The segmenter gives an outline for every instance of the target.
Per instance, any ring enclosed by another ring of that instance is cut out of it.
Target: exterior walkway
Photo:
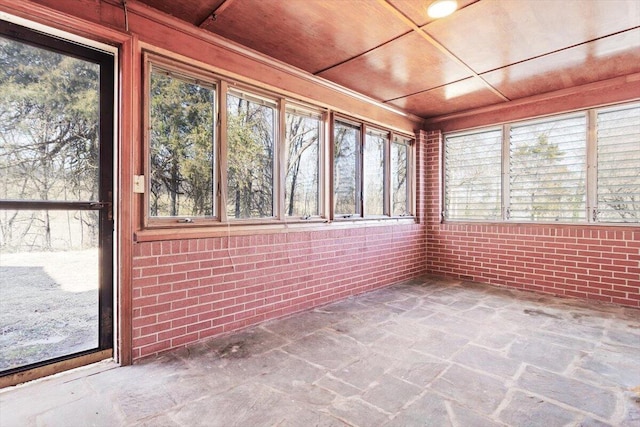
[[[19,426],[244,426],[475,426],[640,426],[640,310],[560,299],[475,284],[427,277],[353,298],[255,328],[148,359],[129,367],[115,368],[107,362],[0,392],[0,426]]]

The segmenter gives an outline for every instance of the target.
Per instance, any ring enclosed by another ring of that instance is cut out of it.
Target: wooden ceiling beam
[[[216,20],[218,15],[219,15],[231,5],[235,0],[224,0],[221,4],[212,11],[212,12],[197,26],[201,28],[206,28],[210,23]]]
[[[403,22],[424,39],[452,60],[467,70],[474,77],[478,77],[488,89],[505,101],[510,101],[510,99],[503,94],[452,52],[426,32],[423,28],[420,27],[402,12],[386,0],[376,0],[398,19]]]

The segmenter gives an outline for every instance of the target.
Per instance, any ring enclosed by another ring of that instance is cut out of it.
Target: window
[[[358,165],[359,150],[361,138],[361,131],[359,126],[340,121],[335,121],[334,130],[334,214],[337,216],[349,217],[360,213],[359,208],[358,187],[357,183],[358,179],[356,172]]]
[[[640,104],[633,105],[598,111],[597,118],[597,205],[596,217],[599,221],[616,222],[640,222]]]
[[[384,186],[385,164],[385,151],[389,141],[389,136],[387,132],[383,132],[376,130],[367,130],[364,146],[363,155],[363,195],[364,215],[368,216],[381,215],[385,214],[384,203],[385,190]]]
[[[576,117],[556,118],[511,127],[509,143],[509,195],[508,218],[514,220],[575,222],[584,220],[586,208],[585,188],[586,172],[586,116],[582,114]]]
[[[277,115],[275,102],[270,100],[264,100],[245,93],[232,92],[227,95],[227,197],[226,206],[228,218],[242,219],[270,217],[274,216],[274,153],[275,123]]]
[[[285,176],[285,215],[291,217],[298,217],[307,218],[320,215],[320,142],[322,134],[322,115],[297,108],[290,108],[286,113],[285,153],[286,157]]]
[[[145,51],[145,138],[146,146],[145,225],[154,228],[208,226],[232,224],[253,225],[308,221],[327,222],[334,219],[361,218],[382,219],[412,215],[412,139],[379,126],[372,126],[351,118],[340,118],[333,121],[333,148],[326,145],[329,111],[297,100],[290,100],[271,92],[232,81],[191,65],[182,63]],[[333,206],[329,203],[333,189]]]
[[[501,218],[501,181],[502,133],[501,129],[490,129],[485,131],[470,133],[445,135],[445,218],[450,219],[487,220],[496,220]]]
[[[149,201],[149,214],[153,217],[198,217],[215,216],[216,210],[214,192],[215,184],[214,123],[216,91],[214,86],[173,74],[169,71],[153,66],[150,75],[149,143],[150,147],[149,172],[150,176]]]
[[[407,137],[396,135],[389,131],[373,127],[366,124],[334,119],[334,189],[334,218],[345,218],[362,217],[369,218],[411,215],[411,158],[410,154],[412,141]]]
[[[409,184],[410,170],[410,159],[409,154],[411,141],[406,138],[396,136],[391,146],[390,178],[391,204],[391,212],[392,216],[401,216],[410,215],[411,209],[410,204],[410,188]]]
[[[604,109],[593,109],[586,112],[546,118],[522,123],[506,124],[501,127],[470,132],[445,135],[444,157],[445,161],[444,220],[508,220],[522,222],[541,222],[550,221],[566,223],[585,222],[640,223],[640,104],[628,104]]]

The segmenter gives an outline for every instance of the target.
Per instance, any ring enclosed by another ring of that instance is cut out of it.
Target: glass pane
[[[319,117],[312,117],[296,114],[292,112],[286,112],[286,156],[287,160],[286,167],[285,190],[285,215],[290,216],[298,216],[302,217],[319,215],[319,143],[321,128],[321,121]]]
[[[391,212],[393,216],[410,215],[408,203],[409,202],[407,181],[408,173],[408,153],[409,149],[407,143],[397,143],[395,142],[391,144],[391,162],[390,166],[391,174]]]
[[[379,132],[368,131],[366,136],[363,153],[363,160],[364,212],[365,216],[384,214],[384,177],[385,149],[388,139],[388,134]]]
[[[269,217],[273,217],[273,206],[274,134],[276,114],[276,110],[272,105],[250,99],[246,99],[240,95],[228,94],[227,99],[227,140],[228,146],[227,163],[227,196],[226,207],[229,218],[243,219]]]
[[[215,89],[170,76],[160,70],[151,73],[150,86],[150,176],[149,205],[150,215],[156,217],[197,216],[215,216],[214,193],[214,113]]]
[[[1,210],[0,218],[0,371],[96,348],[98,347],[98,215],[96,211],[21,211]]]
[[[0,138],[0,199],[63,201],[93,201],[98,199],[98,176],[99,154],[98,144],[99,88],[100,74],[99,65],[0,37]]]
[[[360,131],[359,127],[336,121],[334,131],[334,214],[339,216],[342,215],[352,215],[358,213],[357,207],[356,190],[356,159],[358,148],[360,141]]]
[[[636,223],[640,222],[640,106],[637,104],[619,109],[599,112],[597,122],[597,136],[598,158],[597,177],[598,211],[597,220],[603,222]]]
[[[445,214],[447,219],[488,220],[497,220],[501,219],[502,134],[501,130],[489,130],[471,134],[445,135]]]
[[[586,115],[573,117],[548,119],[524,125],[512,127],[510,141],[510,219],[528,221],[554,221],[571,222],[585,220],[586,193],[585,189],[586,169]]]

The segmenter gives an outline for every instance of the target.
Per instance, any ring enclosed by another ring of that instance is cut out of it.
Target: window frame
[[[213,191],[213,215],[206,217],[197,217],[197,224],[202,225],[220,224],[221,209],[220,200],[221,176],[220,172],[221,150],[220,114],[221,90],[220,80],[213,74],[196,67],[190,66],[150,52],[143,51],[143,71],[144,75],[143,92],[143,168],[143,222],[144,228],[164,228],[179,225],[188,225],[193,224],[191,216],[175,216],[159,217],[150,215],[151,164],[150,160],[151,150],[151,74],[155,68],[162,70],[183,80],[210,85],[215,88],[214,120],[212,124],[214,128],[213,135]]]
[[[175,59],[145,48],[142,52],[143,92],[142,112],[143,117],[141,175],[134,175],[134,193],[140,196],[141,227],[138,238],[144,240],[163,235],[177,233],[182,229],[193,229],[193,236],[209,234],[205,230],[217,230],[229,233],[231,229],[245,226],[266,228],[296,226],[319,226],[323,224],[387,220],[391,219],[415,222],[415,135],[390,128],[380,124],[370,123],[332,110],[326,106],[321,106],[227,77],[200,64],[192,65],[181,59]],[[215,99],[213,123],[213,150],[212,163],[214,215],[197,217],[173,216],[151,216],[150,203],[151,155],[151,74],[158,70],[185,81],[212,87],[215,91]],[[229,95],[264,101],[274,108],[272,208],[273,215],[268,217],[235,218],[228,214],[226,203],[228,195],[228,117],[227,100]],[[317,118],[319,123],[318,160],[318,214],[298,217],[286,215],[285,203],[286,187],[286,118],[289,113],[305,115]],[[334,143],[334,124],[336,119],[357,127],[361,133],[357,145],[356,166],[357,204],[358,214],[336,218],[333,207]],[[384,215],[363,216],[362,171],[364,141],[368,129],[388,135],[384,148],[383,188],[384,192]],[[392,216],[390,204],[390,147],[397,136],[407,143],[407,203],[408,215]]]
[[[278,160],[281,165],[279,177],[281,184],[281,192],[282,196],[277,200],[281,205],[279,211],[284,222],[291,221],[296,221],[323,220],[328,218],[326,195],[327,194],[325,181],[328,175],[327,170],[328,165],[326,152],[327,146],[327,129],[326,125],[328,117],[328,113],[324,110],[295,101],[285,100],[284,104],[281,122],[281,127],[282,131],[280,156]],[[317,214],[301,217],[286,215],[286,171],[287,159],[286,134],[287,130],[286,123],[286,117],[288,113],[314,118],[318,120],[318,165],[318,177]]]
[[[624,102],[592,107],[591,108],[531,118],[489,126],[444,133],[442,137],[441,152],[441,189],[440,193],[441,207],[441,223],[496,223],[534,225],[613,226],[626,226],[637,227],[640,222],[617,222],[598,219],[598,141],[597,128],[598,114],[631,108],[640,107],[638,100]],[[585,199],[584,205],[585,218],[575,221],[535,220],[531,221],[510,219],[510,136],[512,127],[566,119],[585,116],[585,125],[583,130],[585,135],[584,156],[584,176],[581,184],[585,187],[584,195]],[[501,185],[500,189],[501,209],[501,218],[494,220],[477,220],[466,218],[449,218],[447,211],[447,185],[446,140],[448,136],[461,136],[495,131],[501,128]]]
[[[363,121],[338,113],[331,114],[330,150],[331,178],[329,187],[331,198],[331,221],[350,221],[384,220],[406,218],[415,218],[415,153],[414,145],[415,139],[407,134]],[[334,167],[335,163],[335,135],[336,121],[359,128],[360,137],[356,144],[356,179],[356,212],[352,214],[336,214],[334,209],[335,195]],[[364,152],[368,131],[376,133],[386,134],[383,150],[383,213],[379,215],[365,215],[364,196]],[[397,138],[403,139],[407,149],[407,207],[408,213],[404,215],[393,215],[391,203],[391,146]]]
[[[282,128],[281,118],[282,100],[266,92],[243,85],[234,85],[231,89],[227,83],[223,95],[221,93],[221,103],[224,95],[225,107],[220,109],[225,111],[224,121],[220,120],[219,127],[224,127],[224,138],[220,139],[221,155],[219,164],[220,173],[224,175],[224,181],[220,181],[220,222],[233,224],[238,223],[253,223],[258,222],[269,223],[280,219],[279,202],[281,182],[280,177],[280,154],[283,149],[280,145]],[[241,94],[241,98],[257,103],[263,103],[274,107],[273,128],[272,179],[272,196],[271,205],[272,215],[263,217],[238,218],[230,217],[227,211],[226,204],[228,200],[228,152],[228,115],[227,103],[229,95],[238,97],[236,94]]]
[[[505,132],[509,130],[495,126],[489,127],[462,131],[443,135],[442,154],[442,194],[441,198],[442,202],[442,208],[441,213],[442,219],[447,218],[448,211],[446,203],[446,192],[448,188],[448,182],[446,178],[447,170],[446,136],[450,135],[458,137],[465,137],[479,134],[499,132],[501,136],[500,145],[500,150],[501,162],[499,175],[500,187],[497,194],[501,200],[508,200],[505,191],[508,191],[509,181],[508,176],[503,172],[508,170],[508,148],[503,144]],[[456,219],[455,221],[486,222],[494,222],[498,220],[482,219],[467,219],[460,220]],[[504,215],[506,207],[500,207],[500,216]],[[507,151],[505,152],[505,147]]]

